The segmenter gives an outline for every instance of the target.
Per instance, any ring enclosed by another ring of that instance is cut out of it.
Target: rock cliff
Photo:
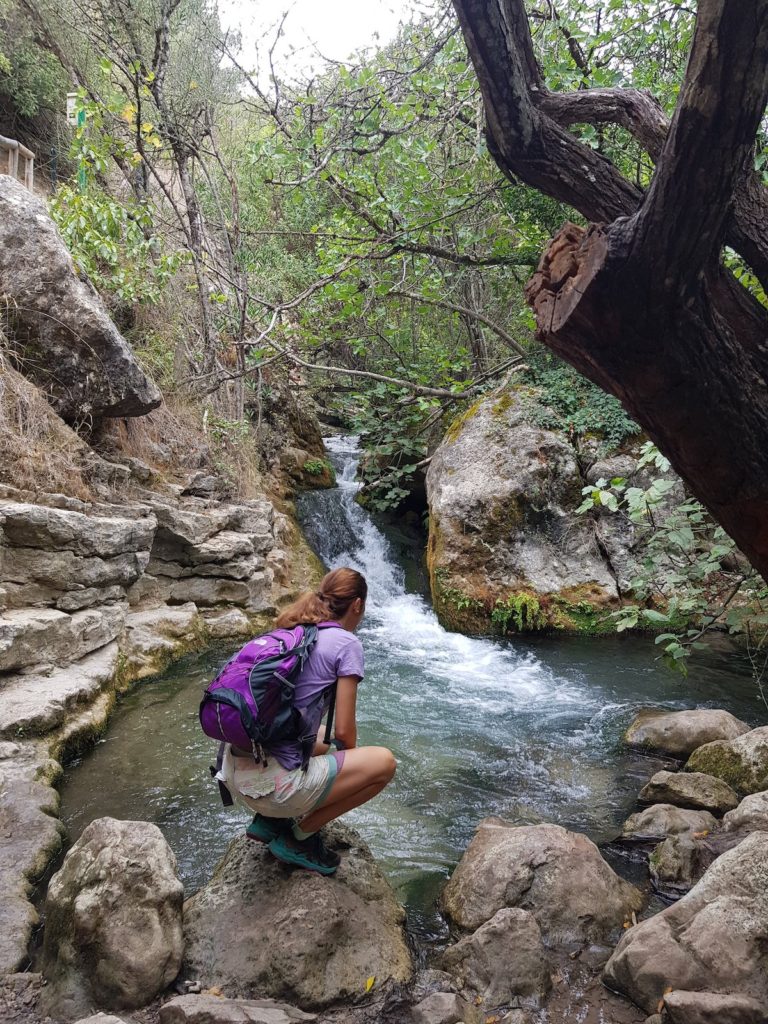
[[[78,276],[71,257],[42,200],[15,179],[0,174],[0,299],[7,311],[7,333],[18,356],[59,413],[67,421],[97,419],[104,416],[134,416],[143,414],[160,405],[161,394],[138,366],[128,344],[113,323],[93,285]]]

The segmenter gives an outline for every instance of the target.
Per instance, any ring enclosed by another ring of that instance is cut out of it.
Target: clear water
[[[437,893],[484,815],[499,814],[517,821],[551,821],[585,832],[597,842],[611,839],[634,806],[637,792],[660,763],[622,748],[620,734],[637,709],[649,704],[673,708],[723,706],[756,726],[767,720],[744,659],[728,647],[706,651],[692,666],[688,679],[670,673],[657,660],[653,641],[637,637],[583,638],[551,637],[512,642],[470,638],[443,630],[425,598],[411,589],[414,576],[385,535],[355,502],[356,439],[337,438],[327,441],[338,471],[338,488],[303,496],[299,510],[307,535],[328,566],[352,565],[366,574],[370,589],[367,616],[359,632],[366,651],[366,676],[359,697],[360,742],[384,744],[395,751],[399,765],[395,781],[375,800],[346,817],[363,834],[408,908],[411,930],[424,941],[440,940],[444,928],[434,906]],[[103,741],[80,763],[69,768],[62,791],[62,813],[73,840],[91,819],[104,815],[157,822],[176,853],[188,892],[204,883],[230,838],[245,824],[244,812],[223,809],[207,771],[213,747],[199,731],[196,714],[202,688],[229,652],[225,648],[180,662],[161,678],[138,685],[122,702]]]

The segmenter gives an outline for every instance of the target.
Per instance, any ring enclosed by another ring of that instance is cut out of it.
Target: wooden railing
[[[15,178],[19,178],[19,164],[22,163],[22,181],[32,191],[34,184],[34,153],[18,142],[0,135],[0,173],[4,172]],[[7,163],[4,169],[4,158],[7,158]]]

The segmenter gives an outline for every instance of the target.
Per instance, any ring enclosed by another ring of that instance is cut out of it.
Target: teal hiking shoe
[[[339,855],[325,846],[319,833],[315,833],[304,840],[297,840],[291,832],[286,832],[272,840],[269,845],[269,849],[275,858],[284,863],[325,875],[331,875],[335,873],[340,863]]]
[[[246,830],[246,835],[248,839],[268,844],[285,832],[290,832],[294,819],[271,818],[257,813]]]

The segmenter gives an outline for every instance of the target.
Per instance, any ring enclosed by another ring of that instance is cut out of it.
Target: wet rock
[[[571,950],[594,944],[609,944],[643,902],[639,891],[618,877],[601,856],[596,846],[584,836],[555,825],[514,826],[497,818],[488,818],[481,822],[474,837],[444,890],[442,904],[447,915],[462,929],[474,931],[503,907],[517,907],[531,912],[537,920],[546,946]]]
[[[454,992],[435,992],[426,997],[413,1007],[411,1014],[412,1024],[458,1024],[462,1022],[466,1024],[475,1024],[481,1020],[480,1016],[476,1009]]]
[[[749,731],[750,727],[725,710],[715,709],[702,709],[666,712],[647,708],[638,714],[625,733],[625,740],[630,746],[679,758],[686,758],[699,746],[717,740],[730,740]]]
[[[664,803],[721,814],[738,806],[738,797],[728,784],[713,776],[698,772],[675,773],[666,771],[662,771],[655,774],[641,791],[638,798],[641,803]]]
[[[630,816],[623,825],[621,838],[629,842],[649,842],[655,840],[662,840],[669,836],[687,833],[700,833],[710,831],[716,828],[718,823],[712,814],[707,811],[693,810],[662,803],[652,805]]]
[[[516,908],[506,908],[499,911],[471,935],[463,938],[444,952],[442,959],[443,966],[458,979],[461,989],[482,1000],[483,1004],[490,1008],[510,1003],[518,997],[529,1005],[539,1007],[551,987],[550,971],[539,926],[534,916],[527,911]]]
[[[514,393],[483,398],[454,422],[432,459],[427,475],[430,529],[427,556],[432,591],[439,618],[450,627],[472,632],[487,631],[494,603],[518,594],[528,595],[529,613],[520,617],[519,625],[535,628],[544,624],[568,625],[568,606],[587,602],[596,608],[618,602],[616,582],[597,545],[592,521],[576,514],[584,484],[575,452],[565,435],[528,423],[525,408]],[[545,611],[537,598],[547,595]]]
[[[195,604],[189,603],[179,606],[167,606],[132,612],[126,618],[126,630],[121,642],[121,650],[124,660],[124,670],[130,679],[136,680],[149,677],[163,671],[171,660],[200,646],[203,642],[204,626]]]
[[[768,831],[768,790],[746,796],[734,810],[729,811],[723,818],[723,825],[726,830],[753,831]]]
[[[669,837],[654,850],[649,859],[649,871],[654,888],[668,899],[677,899],[690,890],[703,875],[713,859],[703,844],[699,843],[688,833]]]
[[[337,873],[329,878],[286,867],[273,859],[264,849],[240,836],[231,843],[211,881],[185,903],[185,976],[200,981],[204,987],[218,985],[227,997],[268,996],[289,1001],[305,1009],[318,1008],[365,993],[367,979],[374,975],[379,985],[389,979],[403,983],[411,978],[412,965],[403,930],[404,912],[364,843],[353,831],[337,824],[327,827],[326,842],[341,853],[342,861]],[[237,938],[233,943],[232,922],[237,921]]]
[[[310,1024],[317,1019],[316,1015],[304,1012],[293,1006],[268,999],[236,1000],[205,994],[185,995],[172,999],[159,1009],[159,1024],[304,1024]]]
[[[43,971],[48,982],[44,998],[48,1012],[70,1020],[87,1013],[93,1005],[116,1010],[143,1007],[173,981],[181,967],[183,891],[174,855],[157,827],[145,822],[121,822],[108,817],[92,821],[66,856],[61,869],[53,876],[47,892]]]
[[[50,396],[56,411],[69,421],[86,417],[142,415],[157,407],[162,400],[159,391],[138,366],[127,342],[117,330],[93,286],[78,276],[71,257],[42,200],[12,178],[3,174],[0,178],[0,280],[8,311],[7,329],[12,347],[24,361],[24,369]]]
[[[649,1013],[655,1012],[666,990],[704,991],[726,994],[735,991],[768,1006],[768,833],[756,832],[747,836],[738,846],[719,857],[693,889],[676,904],[629,930],[606,965],[604,979],[607,985],[630,999]]]
[[[664,1019],[671,1024],[768,1024],[768,1009],[755,1000],[745,996],[736,994],[722,994],[710,992],[675,991],[664,997]]]
[[[768,790],[768,725],[750,731],[730,741],[715,741],[699,747],[691,756],[686,766],[686,771],[707,773],[725,781],[739,794],[745,795]]]

